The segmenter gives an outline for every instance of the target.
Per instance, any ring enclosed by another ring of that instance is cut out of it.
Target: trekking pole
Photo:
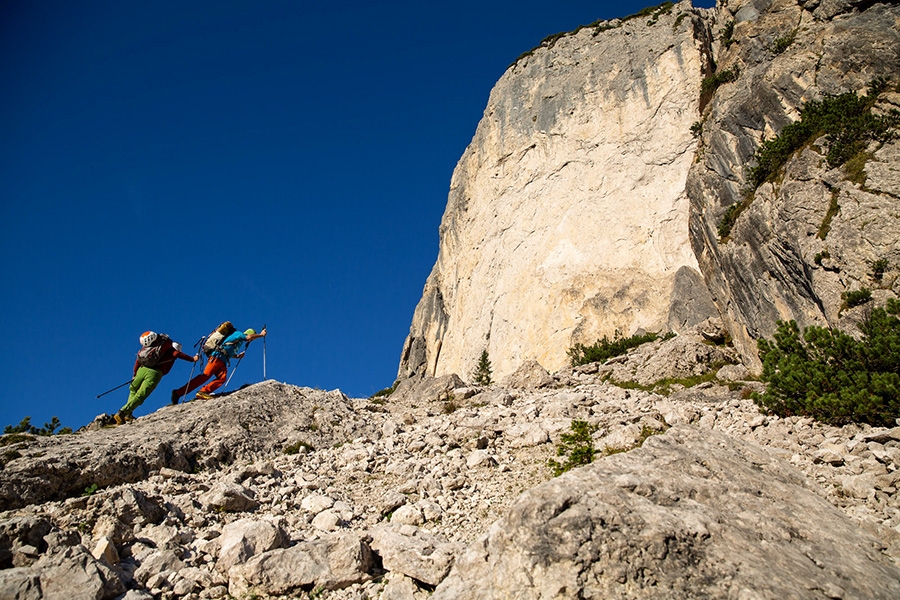
[[[196,365],[199,360],[192,362],[192,368],[189,377],[188,381],[184,387],[184,392],[178,402],[183,404],[188,392],[188,388],[190,383],[193,378],[193,374],[195,370]],[[202,336],[194,346],[195,350],[199,346],[202,350],[202,345],[204,342],[206,336]],[[196,352],[199,356],[200,351]]]
[[[236,364],[235,367],[230,374],[223,389],[227,389],[228,386],[233,376],[242,360],[242,358],[240,358]]]
[[[188,393],[188,389],[190,382],[193,378],[193,374],[197,363],[201,361],[199,360],[192,363],[192,367],[188,381],[184,388],[184,392],[181,397],[179,401],[180,403],[184,403],[184,399],[185,399]],[[202,336],[194,345],[194,349],[200,348],[196,354],[200,354],[202,350],[202,346],[206,339],[206,336]]]
[[[264,343],[263,341],[264,346],[263,355],[263,362],[264,378],[264,382],[266,379],[266,337],[263,337]],[[264,324],[262,329],[266,332],[266,325]]]
[[[130,379],[130,380],[122,384],[111,389],[96,396],[96,398],[99,398],[103,396],[121,388],[132,383],[133,379]]]

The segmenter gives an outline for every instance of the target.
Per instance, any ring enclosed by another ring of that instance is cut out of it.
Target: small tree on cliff
[[[475,384],[485,386],[491,385],[492,381],[491,375],[492,369],[487,350],[483,350],[481,354],[477,365],[473,373],[473,377]]]

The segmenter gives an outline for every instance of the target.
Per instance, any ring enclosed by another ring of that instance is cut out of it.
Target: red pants
[[[215,375],[215,379],[201,389],[200,392],[207,393],[211,393],[226,383],[227,379],[227,367],[224,361],[216,356],[209,359],[203,372],[192,379],[184,386],[173,391],[173,394],[179,397],[183,397],[207,381]]]

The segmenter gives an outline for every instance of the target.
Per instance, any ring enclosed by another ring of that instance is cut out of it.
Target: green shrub
[[[861,288],[857,290],[842,293],[842,299],[843,301],[842,308],[847,309],[856,307],[871,301],[872,297],[871,292],[868,288]]]
[[[0,447],[16,444],[17,443],[34,441],[33,437],[29,435],[21,433],[10,433],[8,430],[0,439]]]
[[[828,208],[817,233],[817,238],[824,240],[826,239],[830,229],[833,218],[837,215],[840,209],[838,202],[839,190],[835,188],[832,192]]]
[[[621,333],[617,330],[612,341],[606,336],[589,346],[582,344],[577,344],[567,351],[572,367],[596,362],[603,362],[610,358],[624,354],[630,349],[645,343],[654,341],[659,338],[657,333],[636,334],[628,338],[622,338]],[[675,334],[666,334],[663,339],[668,339]]]
[[[890,299],[884,308],[874,308],[858,326],[863,336],[859,340],[838,330],[813,326],[805,328],[802,337],[795,321],[779,321],[773,342],[763,339],[757,340],[763,367],[762,379],[768,383],[766,392],[754,394],[754,401],[767,412],[784,417],[796,415],[809,416],[819,421],[837,426],[860,422],[878,426],[893,426],[900,415],[900,318],[900,300]]]
[[[7,450],[0,454],[0,469],[5,468],[6,464],[11,461],[21,457],[23,455],[16,450]]]
[[[882,258],[874,261],[870,265],[872,269],[871,278],[877,282],[882,282],[884,274],[887,269],[889,264],[887,259]]]
[[[553,472],[554,477],[560,475],[573,468],[591,463],[596,451],[593,445],[592,434],[597,430],[597,426],[582,420],[574,419],[570,425],[571,433],[563,433],[560,438],[560,442],[557,448],[557,456],[566,456],[565,461],[561,463],[552,459],[548,460],[548,465]]]
[[[649,384],[644,384],[634,381],[619,381],[607,376],[603,378],[604,381],[623,389],[636,389],[668,396],[671,392],[673,387],[677,385],[683,388],[690,388],[708,382],[717,382],[716,374],[720,368],[727,363],[716,363],[711,365],[709,370],[702,374],[681,378],[667,378],[661,379]]]
[[[657,6],[648,7],[628,16],[622,18],[621,21],[624,22],[635,19],[646,17],[650,17],[651,21],[647,23],[650,25],[655,24],[660,15],[669,13],[674,6],[674,2],[665,2]]]
[[[570,35],[570,32],[560,32],[546,37],[540,42],[539,46],[546,46],[552,48],[558,40],[565,36]]]
[[[665,14],[669,14],[674,6],[674,2],[665,2],[654,9],[649,13],[650,19],[647,23],[648,26],[654,26],[658,20],[661,16]]]
[[[733,37],[734,30],[735,26],[735,22],[732,20],[727,23],[720,31],[720,40],[722,44],[727,50],[730,46],[737,41]]]
[[[795,29],[782,37],[780,37],[774,40],[771,49],[772,53],[777,55],[786,51],[793,43],[799,30]]]
[[[701,84],[701,94],[706,95],[712,94],[717,88],[726,83],[736,81],[740,75],[740,68],[736,66],[732,69],[724,70],[704,79]]]
[[[50,423],[45,423],[43,427],[39,428],[31,425],[30,416],[25,416],[17,426],[7,425],[4,429],[4,434],[30,433],[34,435],[47,436],[54,435],[54,431],[60,427],[60,421],[57,416],[53,416]],[[68,427],[64,427],[57,433],[62,434],[72,434],[72,429]]]
[[[391,387],[383,389],[373,394],[372,398],[385,398],[391,395],[396,389],[400,382],[400,380],[396,380]]]
[[[308,451],[313,451],[313,446],[308,443],[304,441],[300,440],[292,444],[285,446],[282,452],[287,455],[295,455],[299,453],[300,448],[304,448]]]
[[[867,175],[865,168],[868,162],[875,155],[866,151],[861,151],[848,160],[843,166],[844,173],[847,180],[860,186],[861,188],[866,189]]]
[[[473,373],[473,380],[476,385],[489,386],[492,384],[492,376],[491,378],[492,369],[487,350],[483,350]]]
[[[748,208],[752,200],[752,196],[749,196],[741,201],[733,204],[728,207],[722,217],[717,227],[717,231],[719,236],[720,242],[724,242],[728,239],[733,228],[740,214]]]
[[[704,383],[717,381],[716,374],[725,363],[711,365],[711,369],[703,374],[680,378],[666,378],[658,381],[653,384],[651,391],[667,396],[671,393],[671,388],[677,385],[686,388],[691,388]]]
[[[776,138],[764,141],[755,153],[756,166],[750,169],[749,179],[754,190],[774,176],[795,151],[821,136],[825,135],[828,146],[826,161],[830,167],[839,167],[863,150],[870,141],[888,141],[894,134],[894,130],[900,122],[900,112],[894,111],[885,116],[875,116],[871,112],[879,93],[888,87],[885,80],[876,80],[870,86],[868,94],[862,97],[853,92],[836,95],[826,95],[822,100],[806,102],[801,110],[800,119],[784,127]]]

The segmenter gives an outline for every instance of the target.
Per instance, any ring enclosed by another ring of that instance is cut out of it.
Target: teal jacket
[[[239,331],[235,331],[224,340],[217,349],[212,352],[210,356],[219,358],[223,360],[229,365],[230,359],[236,357],[242,350],[247,341],[247,337],[244,332]]]

